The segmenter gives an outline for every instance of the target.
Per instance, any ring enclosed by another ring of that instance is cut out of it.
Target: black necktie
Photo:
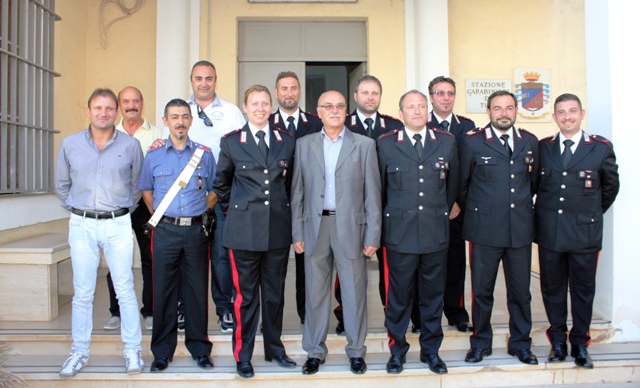
[[[418,156],[419,159],[422,159],[423,147],[421,139],[423,137],[419,134],[414,134],[413,139],[417,140],[416,141],[414,145],[414,147]]]
[[[571,148],[574,143],[572,140],[568,139],[563,141],[563,143],[565,147],[563,152],[562,153],[563,166],[566,168],[572,156],[572,152]]]
[[[256,134],[259,140],[258,143],[258,148],[265,159],[266,161],[268,153],[268,148],[267,146],[264,138],[266,134],[263,130],[259,130]]]
[[[287,119],[288,122],[287,129],[291,134],[295,134],[294,117],[290,116]]]
[[[372,129],[373,119],[369,118],[364,119],[366,126],[366,133],[368,137],[372,137],[373,133],[373,127]]]
[[[444,131],[448,131],[449,126],[449,122],[447,120],[443,120],[440,124],[442,128]]]
[[[499,137],[504,141],[504,145],[506,150],[509,157],[510,158],[511,158],[512,152],[512,150],[510,146],[508,141],[509,139],[509,135],[505,134]]]

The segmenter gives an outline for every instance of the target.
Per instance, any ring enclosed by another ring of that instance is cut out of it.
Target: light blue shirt
[[[336,210],[335,181],[335,170],[343,142],[345,131],[344,126],[343,129],[335,140],[331,140],[327,135],[323,127],[321,134],[323,142],[323,148],[325,175],[324,210]]]
[[[109,212],[124,208],[132,209],[139,201],[141,194],[137,187],[138,181],[143,163],[143,155],[139,141],[127,134],[114,129],[114,136],[100,151],[90,135],[90,127],[84,130],[68,136],[62,140],[58,154],[56,170],[56,193],[62,202],[62,207],[68,210],[74,208],[89,212]]]
[[[180,150],[175,148],[169,137],[165,146],[149,151],[144,161],[144,165],[138,184],[139,190],[152,190],[154,199],[153,207],[154,211],[166,195],[170,188],[186,166],[197,148],[206,148],[200,162],[187,184],[186,188],[182,188],[171,202],[164,215],[171,217],[190,217],[199,216],[207,210],[206,196],[208,191],[212,191],[216,168],[216,163],[211,150],[193,141],[189,138],[184,149]]]

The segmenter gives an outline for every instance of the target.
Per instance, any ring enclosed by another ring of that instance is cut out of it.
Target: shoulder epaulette
[[[555,135],[551,135],[553,136],[550,136],[543,138],[539,140],[540,142],[545,141],[549,141],[555,137]]]
[[[307,112],[309,111],[305,112],[303,112],[307,115],[318,118],[320,117],[318,115],[311,112]]]
[[[272,129],[278,131],[280,133],[285,134],[291,137],[293,137],[293,136],[289,131],[283,130],[279,128],[272,126]]]
[[[147,154],[151,153],[160,149],[162,149],[166,148],[166,144],[165,146],[160,146],[152,149],[148,149],[147,152]]]
[[[202,144],[195,142],[194,142],[198,148],[202,148],[205,151],[211,151],[211,148],[208,147]]]
[[[602,136],[594,134],[590,134],[589,137],[598,142],[603,143],[609,146],[611,145],[611,142],[606,138]]]
[[[397,118],[394,117],[386,114],[379,113],[380,116],[385,118],[389,119],[402,123],[402,121]]]
[[[531,132],[523,128],[518,128],[518,131],[526,133],[533,136],[537,138],[537,136]]]
[[[458,114],[455,114],[455,116],[456,116],[460,119],[461,119],[473,122],[474,121],[469,118]]]
[[[224,135],[223,138],[226,138],[239,133],[243,130],[242,129],[239,129],[232,131]]]
[[[395,129],[395,130],[388,132],[384,133],[378,137],[378,140],[381,140],[387,137],[389,137],[397,134],[400,130],[401,129]]]
[[[484,132],[484,128],[477,127],[477,128],[471,130],[466,133],[466,136],[467,138],[480,133]]]
[[[455,136],[451,133],[447,131],[441,130],[434,128],[432,128],[433,131],[438,134],[445,135],[453,137]]]

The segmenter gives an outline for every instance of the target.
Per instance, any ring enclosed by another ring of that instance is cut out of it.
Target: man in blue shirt
[[[92,122],[87,129],[62,139],[58,155],[56,170],[56,193],[62,202],[62,206],[71,212],[69,223],[69,242],[72,258],[74,293],[72,304],[72,353],[63,365],[59,375],[63,378],[71,378],[88,363],[92,328],[93,297],[95,292],[97,270],[100,262],[100,251],[102,247],[110,271],[120,307],[122,322],[121,338],[125,345],[124,350],[127,374],[140,373],[145,365],[140,354],[141,331],[132,270],[133,248],[130,213],[141,196],[137,188],[143,157],[139,141],[116,130],[114,125],[119,105],[112,89],[99,89],[94,90],[88,101],[87,115]]]
[[[177,324],[178,282],[181,275],[185,299],[190,302],[186,305],[186,323],[185,344],[200,368],[209,369],[214,366],[210,356],[212,345],[207,336],[208,241],[202,226],[202,214],[216,205],[217,198],[212,189],[216,169],[215,160],[209,148],[191,141],[187,135],[193,119],[188,103],[180,99],[173,99],[165,106],[163,122],[171,131],[165,145],[148,152],[138,186],[142,191],[143,200],[152,214],[157,208],[198,148],[205,150],[194,172],[172,200],[155,229],[151,233],[153,260],[154,305],[151,350],[154,356],[150,372],[158,372],[166,369],[171,361],[177,345]]]

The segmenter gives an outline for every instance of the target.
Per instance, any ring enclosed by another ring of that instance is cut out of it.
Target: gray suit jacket
[[[375,140],[353,133],[345,127],[345,133],[335,172],[336,186],[336,208],[337,226],[343,251],[347,258],[352,259],[363,257],[363,245],[379,247],[381,231],[381,188]],[[297,140],[291,197],[292,213],[292,236],[294,242],[305,241],[305,255],[311,255],[315,248],[318,237],[323,208],[325,187],[322,131],[308,135]]]

